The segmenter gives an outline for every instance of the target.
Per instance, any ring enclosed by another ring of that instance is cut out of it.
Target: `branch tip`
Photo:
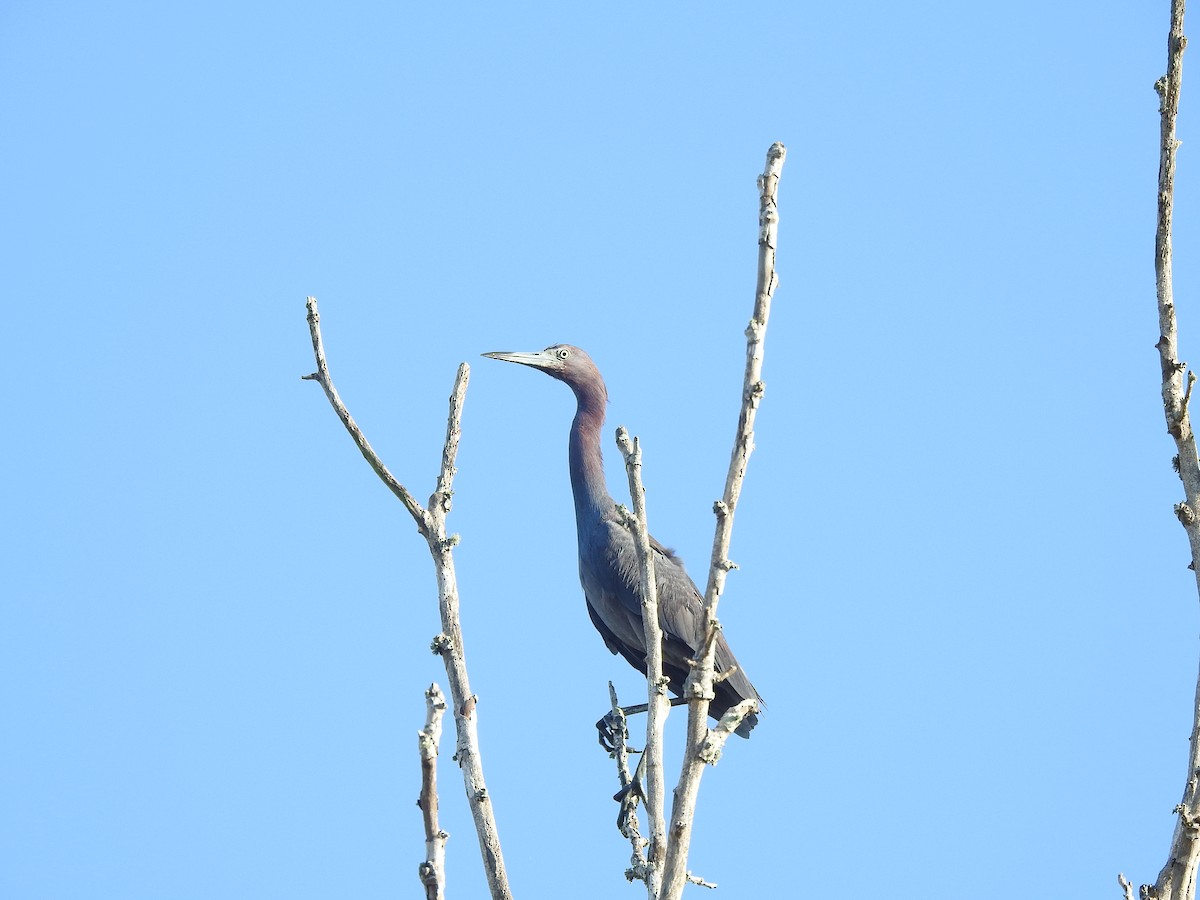
[[[708,882],[692,873],[690,870],[686,874],[686,880],[692,884],[709,889],[715,889],[719,886],[717,884]]]
[[[710,622],[703,648],[689,662],[690,670],[681,693],[688,698],[688,738],[681,777],[675,790],[671,818],[673,839],[669,843],[663,869],[662,900],[678,900],[689,878],[686,864],[699,784],[706,763],[720,752],[721,740],[708,731],[707,720],[715,675],[716,611],[729,570],[735,567],[729,557],[733,520],[754,443],[754,424],[765,387],[762,377],[765,336],[777,278],[775,264],[779,220],[777,190],[787,148],[777,141],[767,150],[765,168],[757,179],[760,196],[757,273],[753,314],[745,331],[747,342],[739,416],[722,497],[712,506],[717,519],[704,598],[705,617]],[[723,730],[731,709],[722,719],[716,734]]]
[[[662,863],[667,850],[665,819],[665,793],[662,751],[664,721],[668,706],[659,686],[663,676],[663,638],[660,620],[658,590],[650,537],[648,532],[645,489],[642,480],[642,451],[638,437],[630,435],[625,427],[617,427],[616,440],[625,460],[632,511],[619,506],[621,516],[632,534],[637,564],[644,645],[646,649],[647,715],[645,747],[633,783],[641,784],[650,828],[649,840],[644,842],[649,851],[642,857],[639,841],[643,841],[639,834],[631,838],[634,850],[632,870],[645,882],[650,897],[658,898]],[[618,819],[618,829],[627,837],[629,817],[633,814],[626,797],[622,801],[622,809]]]
[[[1182,76],[1182,55],[1188,41],[1183,33],[1185,0],[1170,0],[1170,24],[1166,73],[1154,82],[1159,97],[1160,137],[1154,262],[1156,296],[1160,337],[1156,345],[1160,360],[1162,401],[1167,428],[1176,443],[1176,461],[1186,498],[1173,509],[1188,533],[1193,569],[1200,549],[1200,466],[1196,466],[1197,446],[1188,410],[1196,375],[1190,372],[1184,380],[1185,364],[1179,360],[1177,317],[1173,294],[1172,254],[1172,223],[1178,142],[1176,129]],[[1190,811],[1195,800],[1195,783],[1189,780],[1184,793],[1185,802],[1175,808],[1179,816],[1166,863],[1154,885],[1141,885],[1141,898],[1171,897],[1183,900],[1194,896],[1200,832],[1196,818]],[[1200,769],[1200,705],[1195,712],[1189,751],[1189,773]],[[1128,900],[1133,896],[1132,886],[1122,873],[1118,878]]]

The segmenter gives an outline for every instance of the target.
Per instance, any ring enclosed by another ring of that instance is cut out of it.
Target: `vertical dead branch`
[[[461,412],[469,377],[469,366],[460,364],[452,393],[439,477],[426,511],[381,462],[339,397],[328,371],[319,324],[319,314],[315,297],[307,298],[308,319],[318,370],[302,378],[319,382],[334,409],[369,465],[410,512],[433,557],[438,588],[441,631],[433,640],[431,649],[442,657],[447,672],[456,729],[456,757],[463,774],[464,785],[480,845],[481,856],[493,900],[511,900],[493,809],[484,779],[477,732],[476,699],[470,690],[458,611],[459,606],[452,549],[458,542],[458,535],[446,535],[445,520],[451,508],[455,458],[461,432]]]
[[[716,761],[724,741],[745,715],[757,709],[753,701],[743,702],[727,712],[715,732],[710,733],[706,722],[713,691],[717,607],[728,571],[735,566],[728,558],[734,516],[750,455],[754,446],[754,422],[765,388],[761,378],[764,344],[771,302],[778,281],[774,265],[778,226],[777,188],[787,150],[780,142],[769,147],[764,171],[757,180],[760,193],[759,250],[754,313],[746,330],[747,350],[741,408],[723,497],[714,505],[717,521],[708,581],[705,594],[705,611],[709,626],[708,638],[683,691],[689,702],[687,741],[682,772],[674,793],[663,878],[663,900],[678,900],[689,877],[686,866],[698,789],[704,766]]]
[[[662,632],[659,618],[657,586],[646,515],[645,492],[641,477],[641,448],[637,438],[631,439],[625,428],[619,427],[615,437],[625,460],[633,512],[625,517],[633,533],[639,568],[644,637],[647,650],[648,715],[646,744],[643,753],[646,805],[650,823],[650,839],[644,878],[650,900],[658,898],[663,862],[666,854],[665,795],[663,764],[663,731],[669,704],[666,692],[668,683],[662,672]]]
[[[419,755],[421,764],[422,782],[418,805],[422,810],[426,841],[426,857],[419,867],[419,877],[426,890],[426,900],[445,900],[445,845],[449,835],[440,828],[438,820],[437,763],[439,751],[443,717],[447,704],[439,686],[434,682],[425,693],[427,713],[424,728],[418,732]]]
[[[619,784],[625,796],[618,819],[618,829],[631,844],[631,863],[625,874],[627,880],[646,880],[646,859],[644,850],[649,844],[640,833],[640,824],[636,811],[638,798],[633,790],[633,780],[629,768],[628,730],[625,709],[620,705],[613,683],[608,682],[611,705],[611,733],[613,741],[612,757],[616,760]]]
[[[1167,429],[1177,444],[1179,471],[1186,499],[1174,509],[1188,536],[1193,564],[1200,589],[1200,517],[1200,462],[1188,407],[1195,373],[1188,373],[1185,387],[1185,364],[1178,359],[1178,339],[1172,280],[1172,228],[1174,183],[1178,142],[1175,135],[1182,75],[1182,55],[1187,43],[1183,31],[1185,0],[1172,0],[1168,44],[1167,73],[1154,84],[1160,99],[1160,162],[1158,190],[1155,266],[1160,335],[1156,346],[1160,355],[1163,400]],[[1196,896],[1196,871],[1200,853],[1200,813],[1197,781],[1200,776],[1200,682],[1198,678],[1189,751],[1188,773],[1182,800],[1176,807],[1177,820],[1168,860],[1154,886],[1142,885],[1140,896],[1160,900],[1193,900]],[[1132,887],[1120,876],[1127,897]]]

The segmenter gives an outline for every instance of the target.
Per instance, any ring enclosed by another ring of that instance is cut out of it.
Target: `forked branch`
[[[456,729],[456,757],[463,774],[464,786],[478,837],[483,865],[493,900],[512,900],[490,797],[485,784],[478,742],[476,698],[471,692],[466,667],[452,548],[457,544],[457,535],[447,536],[444,524],[451,505],[456,453],[461,434],[461,413],[469,376],[469,366],[460,364],[453,388],[437,486],[426,510],[383,464],[340,399],[329,372],[320,329],[320,318],[316,299],[310,296],[306,303],[317,371],[301,378],[317,381],[360,451],[377,475],[406,507],[428,545],[434,562],[438,590],[441,631],[433,640],[430,648],[443,659],[447,674]]]

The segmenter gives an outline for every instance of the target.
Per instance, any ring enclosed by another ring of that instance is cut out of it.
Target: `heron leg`
[[[629,784],[625,786],[614,795],[613,799],[620,804],[617,819],[617,827],[620,833],[625,834],[628,821],[640,802],[646,802],[643,774],[646,759],[643,754]]]
[[[595,723],[599,734],[599,742],[606,753],[613,753],[616,748],[616,735],[617,721],[613,713],[609,711]],[[626,716],[647,712],[649,705],[644,703],[628,707],[620,707]],[[668,704],[673,707],[687,704],[687,699],[679,697],[671,697]],[[640,753],[641,751],[631,747],[627,747],[627,753]]]

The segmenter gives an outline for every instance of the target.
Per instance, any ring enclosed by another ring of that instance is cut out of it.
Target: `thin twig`
[[[701,756],[711,737],[707,725],[708,708],[713,697],[716,615],[728,571],[735,566],[728,558],[735,511],[754,441],[754,421],[765,387],[761,379],[764,343],[772,298],[778,282],[774,266],[778,224],[777,188],[787,150],[780,142],[769,147],[764,172],[759,177],[760,205],[759,252],[754,312],[746,331],[747,349],[741,408],[723,498],[714,505],[717,521],[705,599],[705,614],[710,627],[704,653],[697,659],[684,687],[684,694],[689,700],[687,739],[682,773],[674,793],[668,846],[663,875],[663,900],[678,900],[687,882],[687,860],[699,784],[706,760]],[[742,717],[757,708],[752,704],[740,704],[724,716],[723,721],[740,709]]]
[[[333,408],[368,463],[393,494],[405,505],[421,529],[425,528],[425,512],[410,493],[390,472],[375,452],[341,400],[329,374],[320,328],[320,319],[316,298],[309,296],[306,301],[307,315],[317,366],[317,371],[308,375],[301,376],[302,380],[313,380],[320,384]]]
[[[424,728],[418,732],[419,757],[421,762],[422,784],[418,804],[422,811],[425,831],[426,855],[419,867],[419,877],[425,888],[427,900],[445,900],[445,845],[449,835],[440,828],[438,821],[437,765],[442,726],[442,720],[447,704],[439,686],[434,682],[425,693],[426,701],[426,719]]]
[[[727,710],[715,728],[709,730],[703,744],[699,749],[697,754],[701,761],[710,765],[714,765],[719,761],[725,744],[730,736],[732,736],[745,717],[758,710],[758,702],[753,699],[746,699]]]
[[[431,510],[438,510],[442,520],[451,511],[453,490],[453,480],[457,472],[455,464],[458,447],[461,439],[461,416],[469,375],[469,368],[466,363],[461,363],[457,373],[455,382],[449,401],[450,407],[446,435],[443,448],[442,462],[434,494],[430,497],[429,506]]]
[[[434,639],[430,648],[443,659],[447,674],[456,729],[456,757],[463,774],[465,790],[479,842],[482,861],[493,900],[512,900],[492,806],[483,773],[477,728],[476,698],[470,691],[459,613],[459,603],[452,551],[459,539],[446,535],[445,518],[450,509],[456,452],[461,433],[461,414],[469,377],[469,367],[464,363],[459,366],[451,397],[440,474],[428,511],[422,508],[407,490],[384,467],[340,399],[329,373],[320,330],[316,298],[307,298],[308,318],[318,370],[304,379],[319,381],[334,409],[370,465],[410,512],[430,549],[435,565],[442,631]]]
[[[623,790],[631,785],[631,776],[628,763],[629,750],[628,745],[628,733],[625,709],[620,705],[614,684],[610,681],[608,685],[610,700],[610,715],[613,723],[612,732],[614,747],[610,755],[616,762],[619,786]]]
[[[618,827],[621,833],[631,843],[631,857],[630,866],[625,873],[627,880],[645,880],[647,865],[644,849],[649,843],[640,834],[640,822],[636,812],[637,798],[628,764],[628,735],[625,710],[621,707],[613,684],[609,681],[613,745],[612,756],[616,761],[620,791],[617,796],[622,797],[621,807],[618,819]]]
[[[641,765],[645,773],[646,806],[650,822],[650,839],[644,880],[650,900],[658,898],[662,867],[666,852],[665,793],[663,766],[663,731],[669,707],[667,692],[668,680],[663,676],[662,635],[658,607],[658,595],[653,555],[648,530],[644,488],[641,477],[642,459],[640,444],[637,438],[631,439],[625,427],[618,427],[615,438],[625,460],[633,511],[624,518],[633,534],[638,563],[644,638],[646,649],[648,711],[646,739]]]

